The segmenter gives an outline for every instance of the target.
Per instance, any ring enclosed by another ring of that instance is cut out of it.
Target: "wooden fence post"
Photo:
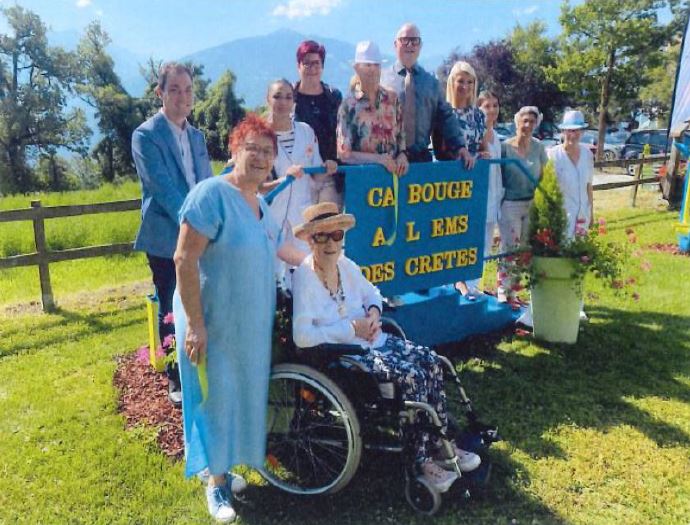
[[[631,198],[631,207],[636,207],[636,199],[640,182],[639,182],[642,177],[643,167],[642,161],[637,167],[635,174],[636,184],[632,187]],[[643,161],[650,153],[650,148],[648,144],[645,144],[641,155],[639,159]]]
[[[36,251],[39,259],[38,263],[41,292],[42,305],[44,313],[54,311],[56,307],[53,296],[49,270],[49,263],[47,257],[48,253],[45,234],[44,221],[40,200],[31,201],[31,207],[34,208],[36,213],[33,219],[34,234]]]

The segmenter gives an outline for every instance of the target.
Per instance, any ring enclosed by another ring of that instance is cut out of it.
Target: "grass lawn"
[[[489,489],[467,501],[446,498],[434,524],[690,524],[690,305],[690,258],[648,249],[651,243],[676,243],[672,228],[678,214],[658,210],[655,192],[641,190],[638,209],[628,209],[628,191],[597,192],[599,215],[606,211],[610,235],[624,240],[626,228],[634,228],[637,238],[630,251],[626,269],[640,300],[619,297],[589,281],[587,308],[591,321],[583,327],[577,346],[547,345],[525,337],[506,337],[492,345],[470,343],[462,347],[464,385],[484,418],[498,424],[504,440],[493,447],[494,472]],[[199,481],[183,479],[182,464],[171,462],[157,450],[152,428],[125,431],[123,418],[117,414],[117,393],[111,383],[118,355],[134,351],[146,341],[143,287],[126,286],[116,290],[73,293],[77,285],[57,297],[62,309],[51,315],[35,314],[35,309],[5,308],[0,319],[0,523],[55,524],[209,523]],[[242,523],[257,525],[280,523],[310,524],[427,523],[431,520],[416,516],[404,501],[402,475],[395,456],[364,457],[363,466],[349,487],[335,496],[305,499],[276,491],[254,476],[244,504],[238,505]],[[123,283],[118,274],[110,272],[100,286]],[[82,276],[78,267],[71,274]]]

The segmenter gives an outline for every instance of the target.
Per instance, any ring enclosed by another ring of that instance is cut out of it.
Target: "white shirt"
[[[587,190],[587,186],[593,182],[593,156],[590,150],[580,143],[580,156],[576,166],[568,156],[564,145],[559,145],[549,149],[546,154],[553,161],[561,191],[563,195],[568,224],[566,234],[571,239],[575,234],[577,219],[584,221],[582,225],[585,228],[589,227],[591,212],[591,204]]]
[[[366,348],[377,348],[384,345],[387,337],[384,333],[380,333],[373,343],[357,337],[352,324],[353,320],[365,317],[368,307],[375,306],[382,309],[382,300],[379,290],[363,276],[358,265],[343,255],[337,262],[340,273],[344,297],[344,309],[340,308],[313,269],[313,257],[310,253],[295,271],[292,278],[293,304],[293,340],[298,347],[312,347],[324,343],[356,344]]]
[[[196,185],[196,179],[192,154],[187,127],[187,121],[185,120],[182,127],[179,126],[170,120],[161,109],[161,113],[164,115],[179,148],[180,154],[183,162],[184,174],[190,190]]]
[[[270,208],[274,218],[281,228],[284,239],[290,239],[296,246],[304,251],[309,251],[308,244],[292,237],[292,229],[303,222],[302,211],[312,204],[312,184],[311,175],[306,175],[294,181],[275,198],[271,204]],[[288,168],[293,165],[300,165],[304,167],[319,166],[323,164],[319,152],[317,139],[311,127],[305,123],[293,121],[294,141],[292,151],[288,152],[279,144],[274,166],[278,178],[284,177]]]

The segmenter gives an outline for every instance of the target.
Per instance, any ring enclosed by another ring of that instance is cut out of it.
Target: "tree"
[[[555,113],[569,103],[569,98],[561,88],[547,76],[547,70],[555,66],[558,56],[559,50],[557,42],[545,36],[547,26],[541,21],[535,21],[522,28],[518,23],[507,40],[512,51],[520,83],[519,95],[522,101],[521,105],[533,105],[539,107],[543,113],[546,120],[551,121],[555,120]]]
[[[660,48],[668,39],[666,28],[658,22],[658,10],[669,5],[667,0],[587,0],[582,4],[573,7],[565,0],[562,6],[560,21],[563,29],[561,43],[562,52],[555,67],[547,69],[549,77],[563,89],[570,92],[575,99],[590,105],[598,104],[598,138],[597,159],[601,159],[608,112],[613,96],[620,103],[637,99],[639,90],[652,81],[650,71],[661,62]]]
[[[227,160],[227,147],[229,135],[232,129],[244,116],[244,111],[241,105],[243,100],[237,99],[234,93],[235,77],[230,71],[225,71],[217,81],[208,91],[208,97],[204,100],[196,103],[193,112],[193,120],[205,136],[210,157],[215,160]]]
[[[105,49],[111,40],[98,22],[92,22],[87,28],[85,34],[79,44],[77,51],[80,63],[80,70],[84,72],[83,83],[76,87],[82,98],[96,110],[99,129],[103,137],[94,148],[92,153],[99,163],[103,178],[111,183],[117,174],[134,173],[131,151],[131,136],[136,126],[144,120],[146,113],[145,105],[128,94],[114,70],[114,62]]]
[[[89,132],[83,112],[77,109],[67,110],[67,95],[71,93],[77,76],[76,60],[73,54],[56,47],[48,47],[45,26],[37,15],[18,6],[1,9],[9,25],[9,34],[0,35],[0,157],[5,168],[0,185],[5,190],[26,192],[32,189],[32,172],[28,161],[45,156],[54,156],[60,147],[81,154],[86,154],[87,146],[86,142]]]

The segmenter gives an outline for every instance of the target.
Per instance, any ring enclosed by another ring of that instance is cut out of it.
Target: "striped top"
[[[280,148],[284,150],[288,157],[291,157],[293,151],[295,139],[295,135],[294,126],[288,131],[282,131],[276,132],[278,144]]]

